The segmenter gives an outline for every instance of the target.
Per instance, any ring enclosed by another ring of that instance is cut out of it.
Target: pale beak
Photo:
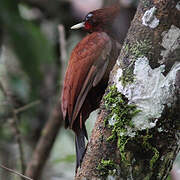
[[[71,29],[77,29],[84,28],[85,27],[85,23],[84,22],[80,22],[82,23],[79,23],[75,25],[72,26]]]

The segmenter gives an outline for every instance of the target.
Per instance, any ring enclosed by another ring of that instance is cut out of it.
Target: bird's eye
[[[92,13],[88,13],[86,17],[85,16],[85,21],[86,21],[90,20],[93,16],[93,14]]]
[[[94,14],[90,12],[90,13],[87,14],[84,20],[85,25],[84,23],[85,26],[84,29],[85,27],[85,30],[89,31],[87,32],[92,32],[93,27],[95,26],[96,22],[94,18]]]
[[[84,20],[85,24],[85,29],[89,31],[92,29],[93,21],[93,17],[92,19],[93,15],[92,13],[88,13]]]

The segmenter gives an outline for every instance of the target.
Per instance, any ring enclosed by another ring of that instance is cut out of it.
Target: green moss
[[[146,134],[147,135],[143,136],[143,143],[142,144],[145,149],[149,151],[149,150],[154,153],[154,154],[150,161],[150,167],[152,170],[153,166],[159,157],[159,151],[149,143],[149,139],[152,139],[152,135],[149,135],[149,133],[147,129]]]
[[[127,44],[123,47],[123,52],[124,50],[125,55],[131,55],[132,57],[131,56],[132,61],[135,60],[140,57],[146,56],[150,51],[149,51],[152,47],[151,41],[147,40],[146,38],[145,40],[137,41],[132,44],[133,45]]]
[[[133,68],[131,67],[127,67],[124,71],[123,69],[123,73],[119,80],[121,81],[123,86],[125,87],[128,83],[132,83],[134,81]]]
[[[123,69],[123,73],[120,79],[120,82],[121,80],[123,86],[125,86],[129,83],[132,83],[134,80],[133,69],[134,71],[133,65],[136,59],[142,57],[146,56],[150,53],[150,49],[152,48],[151,42],[147,40],[142,40],[144,41],[136,41],[134,44],[130,45],[127,43],[123,48],[124,54],[127,55],[131,55],[126,59],[130,59],[128,60],[132,62],[127,66],[127,67]]]
[[[128,104],[128,99],[123,95],[119,92],[117,90],[116,86],[114,85],[109,88],[109,92],[104,97],[104,103],[107,110],[111,112],[110,113],[108,116],[108,120],[109,120],[113,117],[115,119],[115,123],[113,127],[117,127],[115,128],[113,128],[112,132],[116,133],[118,132],[126,126],[133,127],[133,124],[131,120],[133,116],[134,116],[140,111],[135,108],[137,107],[133,104]]]
[[[159,156],[159,151],[154,147],[150,146],[152,151],[154,152],[154,155],[150,161],[150,168],[152,169],[156,161],[158,160]]]
[[[117,146],[119,150],[121,157],[122,161],[126,164],[124,165],[129,165],[130,163],[127,159],[127,153],[125,148],[126,148],[127,143],[131,140],[137,142],[137,146],[141,146],[140,150],[141,149],[142,149],[146,152],[147,152],[151,151],[153,154],[152,158],[150,160],[150,167],[151,169],[159,157],[159,153],[157,149],[151,144],[152,135],[150,135],[148,130],[144,131],[134,131],[136,137],[132,137],[128,136],[128,128],[132,130],[132,134],[134,126],[132,122],[132,118],[140,112],[135,105],[131,104],[128,104],[128,99],[123,95],[119,92],[117,90],[116,86],[112,85],[109,89],[109,91],[104,98],[104,102],[105,106],[109,113],[108,117],[106,118],[105,123],[108,126],[112,129],[112,135],[106,140],[108,141],[112,141],[117,140]],[[109,123],[113,118],[113,125],[109,125]]]
[[[130,139],[130,137],[125,136],[122,136],[118,137],[118,146],[121,156],[122,161],[123,159],[123,163],[124,161],[126,165],[129,165],[130,164],[127,160],[126,156],[125,147],[128,142]]]
[[[111,86],[109,91],[105,97],[104,98],[105,105],[106,109],[110,112],[105,122],[111,121],[113,117],[114,125],[111,126],[109,125],[112,129],[112,135],[106,140],[108,141],[112,141],[118,139],[118,146],[122,159],[122,160],[126,161],[125,152],[125,147],[127,143],[130,138],[126,135],[127,133],[127,128],[133,128],[132,117],[134,117],[138,112],[139,114],[140,110],[137,110],[136,106],[132,104],[128,104],[128,99],[123,95],[119,92],[117,90],[116,86]]]
[[[147,155],[147,160],[149,158],[149,162],[150,169],[152,169],[156,161],[158,160],[159,156],[159,152],[157,148],[153,145],[153,140],[152,142],[153,136],[151,131],[151,134],[149,133],[149,129],[141,131],[137,131],[136,136],[134,137],[135,138],[130,140],[134,140],[137,145],[137,148],[139,149],[139,153],[141,154],[144,153]],[[150,159],[149,156],[149,154],[153,154],[152,155]],[[150,130],[152,131],[152,129]]]
[[[97,169],[100,173],[101,176],[105,176],[105,177],[109,175],[111,175],[115,176],[117,171],[117,165],[111,160],[106,160],[102,159],[100,163],[97,168]]]
[[[140,41],[136,42],[134,46],[132,46],[130,50],[135,59],[141,57],[146,56],[149,51],[151,47],[151,45],[149,41],[145,40],[144,41]]]
[[[123,50],[125,51],[125,54],[128,54],[129,50],[129,44],[126,43],[124,47],[123,46]]]
[[[150,1],[145,0],[141,0],[142,6],[144,8],[148,8],[148,10],[151,6],[152,8],[152,2]]]

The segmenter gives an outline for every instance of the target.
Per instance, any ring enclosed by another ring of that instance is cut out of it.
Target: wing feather
[[[67,71],[65,77],[62,95],[62,110],[64,119],[68,119],[66,123],[72,128],[74,122],[81,109],[82,106],[88,93],[92,87],[97,85],[102,78],[106,70],[109,61],[109,57],[111,50],[112,46],[111,41],[109,37],[106,33],[102,32],[95,32],[88,35],[77,45],[73,51],[69,62]]]

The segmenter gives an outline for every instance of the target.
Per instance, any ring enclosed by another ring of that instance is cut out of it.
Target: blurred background
[[[96,9],[116,3],[121,3],[123,9],[117,21],[114,25],[119,38],[119,42],[123,42],[137,7],[138,0],[51,0],[0,0],[0,164],[15,170],[21,173],[21,158],[22,152],[20,152],[23,148],[24,162],[26,166],[31,159],[33,151],[39,139],[42,134],[42,130],[45,124],[48,120],[56,104],[60,99],[61,90],[63,78],[70,54],[75,45],[87,34],[82,31],[74,31],[70,30],[71,26],[81,21],[88,12]],[[42,180],[69,180],[73,179],[75,166],[75,158],[74,135],[70,130],[65,130],[63,126],[60,130],[43,171],[42,176]],[[0,168],[0,179],[5,180],[17,180],[21,178]],[[89,137],[98,112],[98,110],[92,113],[87,123]],[[175,167],[178,169],[178,162]],[[58,121],[63,121],[60,117]],[[21,145],[19,147],[19,140]]]

